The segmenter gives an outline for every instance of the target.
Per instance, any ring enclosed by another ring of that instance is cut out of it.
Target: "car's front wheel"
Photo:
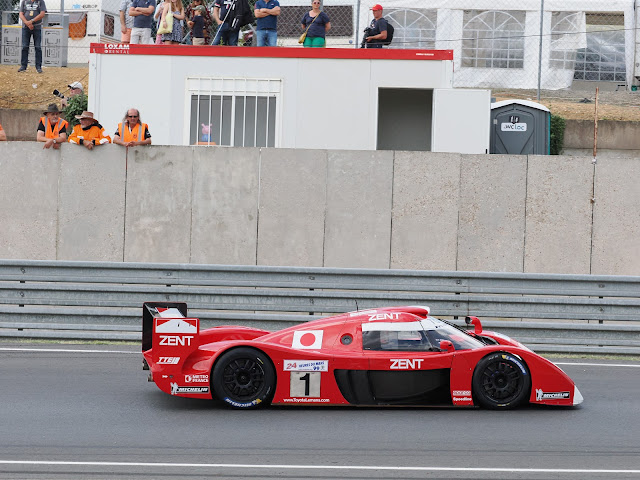
[[[499,352],[487,356],[479,361],[474,372],[472,384],[474,397],[482,407],[494,409],[507,409],[514,408],[526,401],[529,395],[531,387],[531,380],[530,373],[525,363],[520,358],[508,353]]]
[[[212,388],[217,398],[234,407],[241,408],[254,408],[269,403],[274,394],[275,384],[275,370],[269,358],[261,351],[251,348],[242,347],[231,350],[223,354],[214,366],[211,379]]]

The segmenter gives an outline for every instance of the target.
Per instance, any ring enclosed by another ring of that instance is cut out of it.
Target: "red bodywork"
[[[363,325],[379,322],[394,323],[413,322],[431,318],[427,307],[390,307],[347,313],[304,323],[276,332],[237,326],[215,327],[200,331],[198,319],[186,317],[186,304],[172,304],[181,306],[181,316],[170,318],[150,315],[146,310],[143,322],[143,355],[150,368],[153,380],[162,391],[173,395],[196,398],[213,398],[212,372],[216,362],[222,354],[238,347],[250,347],[263,352],[272,363],[276,373],[275,391],[270,402],[274,404],[299,405],[393,404],[412,405],[411,400],[384,402],[384,398],[404,398],[396,389],[411,388],[409,384],[417,378],[429,379],[432,372],[440,379],[438,385],[447,391],[429,405],[473,406],[477,404],[472,384],[475,367],[482,359],[496,352],[508,357],[530,375],[529,403],[572,406],[581,402],[582,398],[573,381],[557,366],[506,336],[483,330],[477,317],[468,317],[476,329],[468,335],[488,337],[499,343],[471,349],[451,349],[445,340],[443,351],[380,351],[363,349]],[[373,393],[376,401],[356,400],[371,395],[356,391],[361,375],[366,375],[369,383],[375,383],[374,378],[380,378]]]

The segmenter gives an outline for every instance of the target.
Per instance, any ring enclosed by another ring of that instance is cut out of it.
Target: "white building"
[[[175,145],[213,144],[231,146],[261,146],[287,148],[366,150],[412,150],[471,153],[487,153],[489,146],[490,111],[490,90],[459,90],[453,88],[453,56],[451,51],[356,49],[308,49],[297,47],[214,47],[93,44],[90,58],[89,107],[109,132],[113,133],[128,107],[139,107],[143,121],[149,124],[154,144]]]

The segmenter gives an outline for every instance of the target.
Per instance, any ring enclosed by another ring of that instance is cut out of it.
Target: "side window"
[[[432,346],[423,331],[413,330],[402,330],[398,331],[388,330],[376,330],[374,331],[363,331],[363,350],[386,351],[430,351]]]
[[[213,145],[253,147],[277,147],[280,98],[282,83],[281,79],[253,78],[187,77],[190,101],[189,143],[193,145]]]

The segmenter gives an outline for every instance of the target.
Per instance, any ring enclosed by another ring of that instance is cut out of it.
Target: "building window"
[[[280,98],[281,81],[270,79],[254,79],[188,78],[190,107],[189,136],[189,143],[193,145],[212,145],[255,147],[277,147],[279,96]]]
[[[574,70],[577,50],[586,47],[585,24],[585,16],[584,12],[553,12],[551,22],[550,68],[560,69]]]
[[[626,82],[625,45],[624,14],[602,14],[592,13],[586,15],[587,37],[587,47],[577,51],[574,79],[590,81],[611,81]]]
[[[103,35],[109,37],[114,37],[115,27],[115,20],[114,16],[110,14],[104,13],[103,16]]]
[[[436,30],[437,20],[437,10],[417,9],[397,9],[391,8],[385,11],[385,18],[394,26],[394,38],[389,48],[408,49],[435,49]]]
[[[512,11],[488,11],[464,10],[463,20],[462,67],[522,69],[524,62],[524,29],[526,12]]]

